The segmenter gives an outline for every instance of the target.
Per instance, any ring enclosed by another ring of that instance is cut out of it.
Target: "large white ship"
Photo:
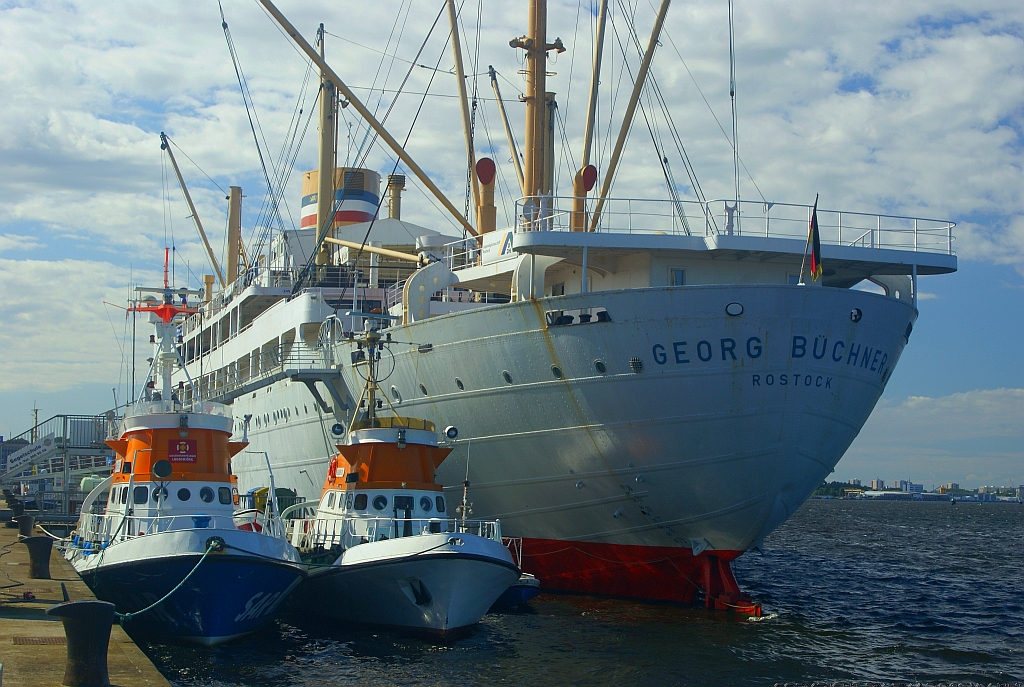
[[[561,46],[546,42],[542,0],[534,0],[529,35],[517,41],[526,54],[528,123],[523,188],[514,227],[493,231],[493,167],[478,165],[477,237],[444,236],[400,220],[401,177],[389,177],[391,218],[357,222],[380,203],[379,175],[370,170],[334,169],[329,157],[304,179],[303,217],[316,215],[307,228],[279,233],[263,266],[228,269],[231,282],[183,327],[181,348],[187,371],[206,399],[232,403],[238,436],[246,420],[252,449],[270,454],[276,483],[314,501],[364,386],[351,362],[364,353],[346,332],[375,326],[391,341],[382,364],[382,385],[400,413],[459,428],[457,448],[439,470],[438,481],[458,485],[468,476],[474,518],[500,519],[503,534],[523,538],[522,568],[540,577],[545,588],[688,601],[701,589],[710,607],[743,606],[728,561],[753,548],[793,513],[832,470],[865,423],[909,340],[917,314],[917,276],[956,271],[951,222],[817,209],[823,274],[814,281],[803,265],[813,207],[799,204],[609,198],[607,186],[592,194],[593,173],[581,168],[575,198],[551,197],[543,95],[545,52]],[[249,455],[235,461],[241,491],[269,484],[262,456]],[[380,249],[352,260],[367,233]],[[320,58],[324,82],[349,92]],[[267,0],[261,0],[294,38],[298,34]],[[883,295],[853,288],[867,280],[882,288]],[[402,253],[417,253],[425,265],[404,260]]]

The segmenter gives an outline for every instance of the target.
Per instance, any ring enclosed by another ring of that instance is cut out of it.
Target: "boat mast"
[[[383,141],[409,169],[427,188],[452,216],[462,224],[471,235],[477,236],[476,229],[440,190],[423,170],[373,115],[338,75],[301,35],[273,3],[271,0],[259,0],[260,4],[266,9],[285,32],[306,55],[329,79],[351,105]]]
[[[735,51],[733,1],[729,0],[728,5],[729,34],[730,46],[730,90],[732,122],[732,139],[734,170],[735,194],[735,206],[737,229],[739,220],[740,180],[738,145],[738,134],[737,121],[736,98]]]
[[[319,127],[320,131],[319,144],[318,169],[317,226],[318,227],[317,242],[319,248],[315,260],[317,265],[327,265],[330,261],[330,249],[323,239],[328,236],[333,237],[334,211],[335,144],[337,121],[337,100],[335,88],[322,68],[320,69],[321,85],[319,108]],[[317,34],[317,40],[321,59],[325,58],[325,27],[321,22]]]
[[[634,114],[641,94],[669,7],[670,0],[662,0],[654,25],[650,39],[641,63],[613,151],[609,166],[605,173],[597,205],[594,211],[590,226],[591,231],[595,231],[599,221],[601,212],[611,186],[622,151],[631,126]]]
[[[222,289],[225,287],[225,280],[219,264],[216,259],[191,197],[179,169],[170,146],[168,139],[163,131],[160,135],[161,144],[161,148],[167,152],[183,193],[212,265],[220,282]]]
[[[458,16],[454,0],[447,0],[448,13],[451,27],[452,43],[460,104],[463,122],[467,159],[469,170],[473,201],[473,205],[477,213],[477,228],[479,229],[480,188],[476,170],[472,128],[469,104],[466,89],[464,68],[458,24]]]
[[[522,194],[526,196],[526,190],[523,169],[518,151],[516,148],[512,132],[500,91],[496,76],[496,72],[493,66],[489,66],[489,73],[492,86],[497,102],[499,111],[505,131],[512,159],[516,172]]]
[[[599,11],[594,51],[587,117],[585,128],[584,143],[580,167],[573,179],[573,202],[572,231],[583,231],[585,227],[585,203],[588,190],[584,178],[584,172],[590,163],[593,135],[596,119],[596,111],[601,69],[602,63],[608,4],[607,0],[602,0]]]
[[[530,0],[528,30],[527,35],[512,39],[509,46],[525,50],[526,92],[524,98],[526,106],[526,132],[524,152],[524,191],[527,198],[541,196],[546,177],[545,167],[548,115],[548,104],[546,86],[546,52],[553,49],[559,52],[566,50],[559,38],[552,44],[547,44],[547,0]]]

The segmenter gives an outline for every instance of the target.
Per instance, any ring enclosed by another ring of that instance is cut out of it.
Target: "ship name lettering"
[[[753,387],[761,387],[763,382],[765,386],[774,386],[777,381],[780,386],[787,386],[791,384],[794,386],[803,386],[807,387],[814,386],[820,388],[831,389],[832,376],[816,375],[787,374],[782,373],[777,377],[773,374],[762,375],[754,373],[751,377]]]

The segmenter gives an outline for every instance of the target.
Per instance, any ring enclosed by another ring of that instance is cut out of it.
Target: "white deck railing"
[[[476,535],[502,543],[500,521],[465,520],[437,518],[348,517],[342,516],[335,518],[293,519],[285,521],[287,538],[298,550],[325,549],[339,547],[343,550],[364,543],[424,534],[453,533]]]
[[[729,235],[774,238],[806,239],[812,209],[810,205],[753,201],[741,201],[737,204],[732,201],[718,200],[707,202],[608,198],[601,212],[596,232],[604,233],[691,235],[696,236]],[[919,251],[953,254],[952,246],[954,222],[903,216],[819,209],[817,213],[820,241],[825,244]],[[520,220],[514,231],[571,231],[573,198],[569,197],[545,198],[540,205],[528,206],[524,215],[524,198],[516,202],[516,215]],[[582,225],[589,228],[597,201],[588,197]],[[454,262],[470,259],[468,248],[463,256],[457,251],[451,252]]]

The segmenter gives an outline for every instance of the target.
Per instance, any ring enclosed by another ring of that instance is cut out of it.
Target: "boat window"
[[[350,492],[347,497],[347,509],[350,510],[353,508],[353,496]]]
[[[205,486],[200,491],[200,497],[203,502],[207,503],[211,503],[214,498],[214,493],[212,488]]]
[[[188,501],[191,496],[190,490],[186,488],[182,488],[177,491],[177,496],[180,501]]]
[[[367,494],[363,493],[355,495],[354,506],[356,510],[365,510],[367,505]]]
[[[334,504],[335,496],[335,492],[330,492],[327,497],[326,502],[326,508],[333,508]]]
[[[378,511],[382,510],[387,507],[388,500],[385,496],[381,495],[377,495],[373,500],[373,507]]]
[[[144,486],[135,486],[134,489],[133,499],[135,504],[143,504],[147,503],[149,495],[148,492],[148,487]]]
[[[394,505],[397,510],[412,510],[414,507],[414,498],[411,496],[394,496]]]
[[[226,487],[219,487],[218,492],[219,503],[226,505],[231,504],[232,500],[232,496],[230,488]]]
[[[680,268],[669,268],[670,286],[681,286],[685,285],[685,270]]]
[[[152,498],[154,502],[161,500],[166,500],[168,496],[168,492],[166,488],[162,486],[160,486],[153,490]]]
[[[446,509],[444,497],[439,495],[435,498],[437,510],[440,513],[445,513]]]
[[[420,506],[422,511],[426,512],[430,512],[433,506],[432,501],[429,496],[423,496],[420,500]]]
[[[128,487],[126,486],[121,489],[120,498],[120,504],[126,504],[128,499],[127,500],[128,494]]]
[[[126,460],[122,467],[122,474],[130,474],[132,470],[132,462]]]

